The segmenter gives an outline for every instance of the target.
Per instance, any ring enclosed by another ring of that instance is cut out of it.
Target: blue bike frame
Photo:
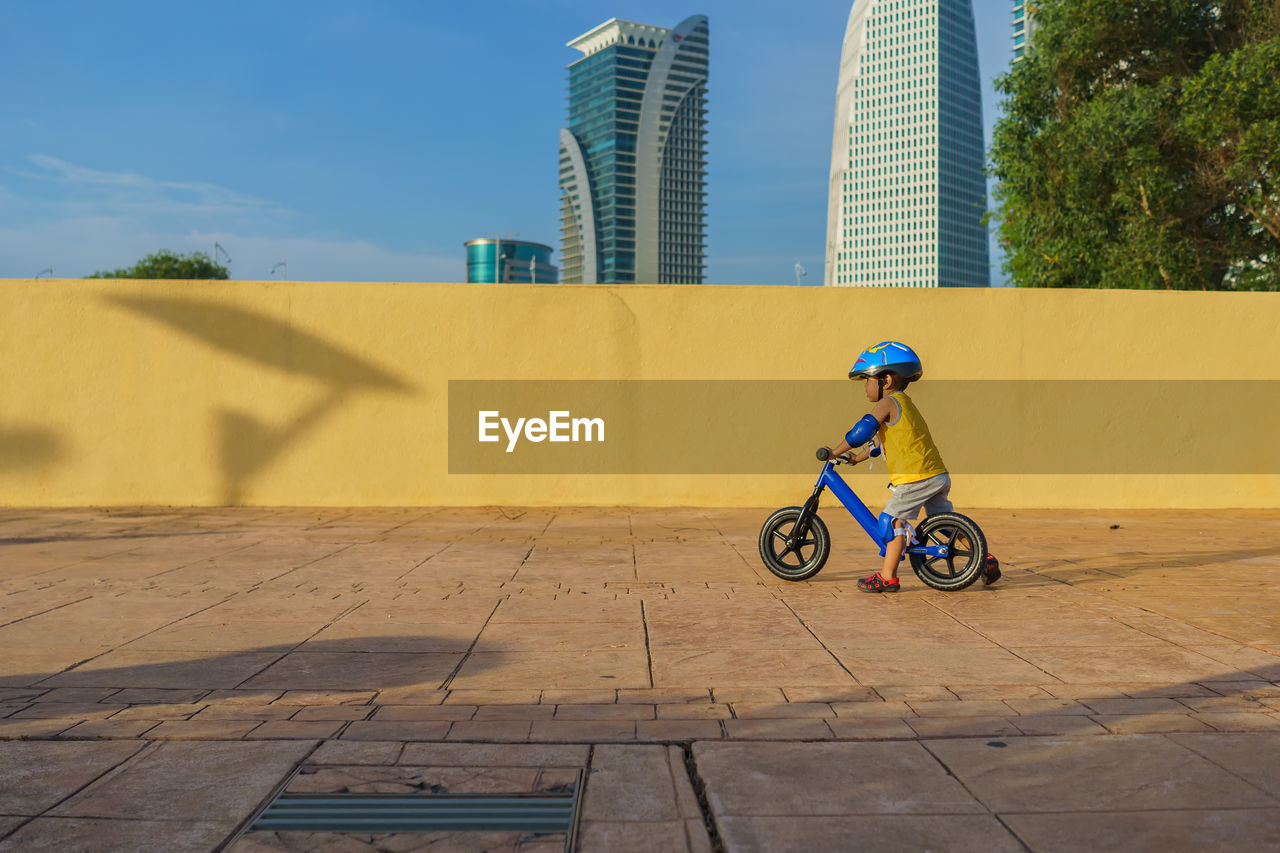
[[[823,490],[829,488],[832,493],[849,512],[879,548],[880,557],[885,555],[886,545],[894,536],[892,516],[882,512],[878,518],[872,514],[865,504],[836,472],[834,462],[827,461],[818,480],[813,494],[804,506],[802,516],[797,523],[797,527],[806,522],[809,515],[815,513]],[[910,545],[903,554],[916,554],[934,557],[947,557],[949,550],[946,545]]]

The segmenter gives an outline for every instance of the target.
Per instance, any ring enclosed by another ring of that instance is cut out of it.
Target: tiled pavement
[[[755,541],[764,510],[496,509],[0,510],[0,850],[279,850],[564,849],[564,836],[243,834],[244,822],[277,790],[536,792],[586,769],[578,850],[1075,850],[1280,849],[1280,512],[975,512],[1007,574],[996,587],[940,594],[908,576],[897,596],[864,596],[854,582],[879,563],[854,522],[825,510],[836,553],[811,583],[778,582],[761,567]]]

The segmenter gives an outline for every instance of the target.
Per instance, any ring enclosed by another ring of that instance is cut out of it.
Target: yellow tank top
[[[904,392],[898,392],[891,395],[898,405],[900,415],[891,425],[887,423],[881,427],[880,436],[890,474],[890,482],[894,485],[918,482],[946,472],[946,467],[932,439],[926,422],[914,404]]]

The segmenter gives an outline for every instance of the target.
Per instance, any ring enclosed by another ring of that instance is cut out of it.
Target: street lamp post
[[[501,244],[502,238],[514,238],[519,236],[518,232],[501,234],[485,234],[495,239],[495,276],[494,283],[501,283],[502,279],[501,272],[503,266],[501,252]]]

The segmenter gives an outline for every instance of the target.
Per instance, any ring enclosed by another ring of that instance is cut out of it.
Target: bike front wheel
[[[762,560],[773,574],[785,580],[802,581],[814,576],[822,569],[830,554],[830,537],[824,522],[814,513],[810,513],[803,523],[799,523],[804,513],[802,507],[787,507],[776,511],[764,522],[759,537],[759,549]]]
[[[970,585],[981,576],[987,555],[987,546],[984,535],[978,525],[966,516],[951,512],[942,512],[927,516],[916,529],[917,546],[945,546],[948,552],[944,557],[913,553],[909,555],[914,572],[925,584],[936,589],[950,591],[962,589]]]

